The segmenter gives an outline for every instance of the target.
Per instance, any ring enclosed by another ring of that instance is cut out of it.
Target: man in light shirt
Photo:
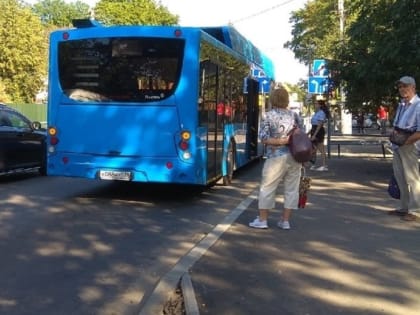
[[[420,180],[418,158],[418,151],[415,143],[420,139],[420,99],[416,93],[416,83],[414,78],[409,76],[403,76],[396,82],[401,99],[401,101],[397,109],[395,118],[393,124],[394,128],[399,128],[411,133],[411,134],[403,145],[393,145],[394,154],[393,157],[393,171],[400,190],[400,209],[393,210],[388,212],[388,214],[401,216],[402,219],[408,221],[415,221],[419,218],[413,213],[420,212]]]

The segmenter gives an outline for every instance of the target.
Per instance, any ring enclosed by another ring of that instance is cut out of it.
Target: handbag
[[[305,208],[307,201],[307,194],[311,185],[311,178],[306,176],[306,171],[304,167],[302,167],[301,172],[301,174],[299,186],[299,191],[298,208]]]
[[[295,126],[289,133],[289,142],[288,144],[290,153],[296,161],[300,163],[304,163],[310,161],[313,155],[313,145],[310,139],[306,133],[302,131],[299,127]]]
[[[400,146],[404,145],[407,140],[413,133],[412,131],[406,130],[396,127],[395,126],[389,137],[390,142],[396,145]]]
[[[389,181],[388,186],[388,192],[391,197],[395,199],[400,199],[400,190],[398,184],[394,175],[392,175]]]

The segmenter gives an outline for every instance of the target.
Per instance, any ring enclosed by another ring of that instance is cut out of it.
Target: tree
[[[329,59],[329,67],[333,75],[333,79],[345,86],[347,101],[346,106],[351,109],[356,109],[365,104],[373,109],[383,102],[394,102],[396,97],[395,80],[403,75],[407,74],[420,79],[420,52],[418,48],[420,44],[420,9],[418,1],[412,0],[399,1],[395,0],[359,0],[345,1],[346,20],[344,33],[340,35],[339,18],[336,6],[336,1],[326,0],[315,0],[310,2],[302,9],[292,13],[290,21],[294,24],[292,28],[293,39],[285,44],[285,48],[290,48],[294,53],[296,58],[308,65],[314,58]]]
[[[151,0],[100,0],[95,7],[94,11],[96,19],[107,25],[173,25],[178,24],[179,17],[170,13],[167,8]]]
[[[42,85],[46,74],[46,69],[47,35],[38,18],[31,12],[30,8],[25,6],[18,0],[1,0],[0,6],[0,80],[3,84],[5,93],[14,102],[31,102],[33,97]]]
[[[33,5],[33,12],[40,17],[42,22],[46,24],[52,25],[58,27],[72,27],[72,20],[75,19],[88,18],[90,14],[89,5],[81,1],[77,1],[73,3],[67,3],[63,0],[43,0]]]
[[[419,78],[420,72],[419,66],[420,62],[420,52],[418,48],[420,44],[420,23],[419,4],[415,1],[398,1],[380,0],[375,3],[368,3],[358,0],[359,4],[365,3],[359,7],[359,18],[350,25],[347,31],[349,39],[348,44],[339,56],[342,61],[341,73],[341,79],[348,82],[348,101],[352,104],[366,102],[375,106],[383,102],[394,102],[396,97],[395,80],[406,74]]]
[[[7,93],[6,93],[4,84],[3,84],[0,79],[0,103],[6,103],[10,102],[10,99]]]
[[[292,40],[285,43],[284,47],[292,50],[299,61],[305,64],[309,67],[314,59],[324,59],[328,60],[328,67],[331,73],[334,65],[333,61],[336,57],[337,52],[341,46],[341,36],[339,26],[339,18],[337,5],[336,1],[326,0],[309,1],[303,9],[291,13],[290,21],[293,25],[292,30]],[[306,92],[307,88],[307,81],[301,86]]]
[[[313,59],[333,59],[336,46],[340,44],[339,23],[336,4],[329,0],[320,0],[308,2],[303,9],[291,13],[290,21],[293,25],[292,30],[292,40],[285,43],[284,47],[292,50],[299,61],[309,65]]]

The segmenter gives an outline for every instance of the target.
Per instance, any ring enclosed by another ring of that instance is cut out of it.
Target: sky
[[[162,5],[166,6],[170,12],[179,16],[181,26],[218,26],[232,23],[236,29],[252,42],[262,51],[274,61],[275,69],[276,81],[296,84],[301,78],[306,80],[308,71],[307,67],[296,60],[292,52],[288,49],[283,48],[283,44],[287,41],[292,39],[291,32],[291,24],[289,23],[290,13],[304,7],[307,0],[243,0],[239,1],[235,0],[161,0]]]
[[[203,0],[160,0],[161,4],[168,8],[171,13],[179,16],[180,25],[185,26],[217,26],[226,25],[231,22],[234,27],[269,57],[271,58],[275,66],[276,81],[284,83],[296,84],[301,79],[307,79],[307,75],[308,71],[306,66],[298,62],[290,50],[283,48],[283,44],[287,41],[292,39],[291,32],[291,24],[289,23],[290,13],[299,9],[303,8],[307,0]],[[93,7],[97,0],[80,0]],[[37,0],[27,0],[27,2],[33,3]],[[73,2],[76,0],[64,0],[67,2]]]

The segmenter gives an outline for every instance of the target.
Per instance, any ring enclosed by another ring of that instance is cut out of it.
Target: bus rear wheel
[[[226,157],[225,163],[227,172],[226,171],[226,175],[223,176],[223,185],[228,186],[226,185],[230,185],[232,181],[234,168],[235,166],[234,149],[234,145],[232,141],[231,141],[229,145],[228,151]]]

